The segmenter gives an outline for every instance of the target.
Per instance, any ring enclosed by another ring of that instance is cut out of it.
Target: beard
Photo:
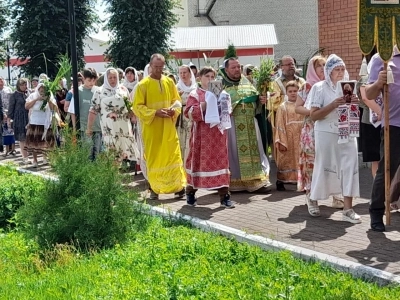
[[[231,73],[227,72],[228,77],[233,80],[240,80],[241,78],[241,73],[239,72]]]
[[[289,76],[290,77],[295,75],[295,70],[293,69],[288,70],[287,73],[286,71],[284,75],[287,76]]]

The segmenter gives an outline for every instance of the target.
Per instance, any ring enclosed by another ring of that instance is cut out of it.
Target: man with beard
[[[296,66],[294,60],[291,56],[283,56],[279,63],[281,68],[282,73],[281,76],[276,79],[273,83],[272,87],[273,93],[267,104],[267,109],[269,110],[270,118],[271,123],[272,127],[275,127],[275,115],[278,108],[284,101],[286,94],[286,84],[290,81],[294,80],[298,83],[299,90],[305,82],[304,78],[299,77],[295,74],[296,70]]]
[[[290,56],[283,56],[279,63],[280,71],[280,76],[276,78],[272,85],[272,91],[271,96],[267,103],[268,123],[267,128],[271,129],[272,134],[268,134],[268,140],[269,144],[272,144],[271,141],[274,140],[275,120],[276,112],[281,104],[284,102],[286,95],[286,84],[290,81],[296,81],[300,90],[305,81],[303,78],[296,76],[296,67],[295,60]],[[272,155],[274,158],[275,149],[273,145],[271,148]]]
[[[228,132],[229,163],[231,172],[230,191],[244,191],[260,193],[267,193],[271,191],[268,178],[269,174],[269,163],[264,151],[259,126],[256,117],[261,114],[261,106],[266,103],[267,98],[264,96],[259,96],[255,88],[241,72],[240,64],[237,58],[228,58],[224,64],[224,68],[220,70],[225,91],[230,94],[232,103],[231,127]]]

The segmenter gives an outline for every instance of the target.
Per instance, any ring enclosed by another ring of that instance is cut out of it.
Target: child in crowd
[[[276,118],[275,134],[274,135],[275,140],[274,142],[276,150],[277,178],[276,186],[278,191],[285,191],[284,183],[297,184],[298,165],[300,152],[300,135],[304,120],[304,116],[300,115],[295,112],[295,104],[297,97],[299,88],[296,81],[289,81],[286,86],[286,93],[285,100],[279,107],[277,111]]]
[[[79,86],[79,94],[80,126],[80,135],[85,138],[85,134],[87,127],[89,111],[92,104],[93,95],[95,91],[99,87],[95,86],[98,76],[98,75],[95,69],[91,68],[88,68],[83,70],[83,85]],[[102,137],[102,133],[100,125],[100,114],[98,114],[92,128],[91,147],[90,159],[93,160],[95,159],[97,154],[102,150],[103,146]],[[76,123],[77,121],[74,114],[75,113],[74,106],[74,99],[73,96],[68,107],[68,111],[71,115],[74,130],[76,127]]]

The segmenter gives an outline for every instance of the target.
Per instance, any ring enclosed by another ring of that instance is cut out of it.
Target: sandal
[[[390,210],[395,211],[399,210],[400,209],[399,205],[399,201],[395,201],[397,202],[390,203]]]
[[[344,200],[339,198],[340,197],[334,196],[333,197],[332,204],[332,208],[341,209],[345,208],[344,207]]]
[[[15,156],[16,155],[16,151],[14,150],[12,150],[6,153],[6,157],[7,155],[11,155]]]
[[[311,201],[309,194],[306,194],[306,202],[308,209],[309,214],[314,217],[316,217],[320,216],[320,212],[318,204],[318,201]]]

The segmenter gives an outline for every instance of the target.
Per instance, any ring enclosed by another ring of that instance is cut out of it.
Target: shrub
[[[14,216],[18,209],[26,202],[38,196],[43,192],[44,186],[44,180],[38,176],[28,175],[21,176],[16,170],[9,167],[0,167],[0,228],[15,228],[15,223]]]
[[[27,203],[20,211],[18,215],[25,223],[25,231],[28,237],[36,238],[41,248],[50,248],[57,244],[64,243],[70,243],[81,250],[86,249],[109,247],[126,239],[134,213],[133,206],[133,201],[137,196],[131,192],[125,191],[122,182],[122,176],[119,172],[111,153],[101,153],[93,163],[89,159],[89,145],[84,142],[77,144],[72,137],[68,134],[63,148],[55,150],[49,157],[58,181],[48,181],[43,196]]]

